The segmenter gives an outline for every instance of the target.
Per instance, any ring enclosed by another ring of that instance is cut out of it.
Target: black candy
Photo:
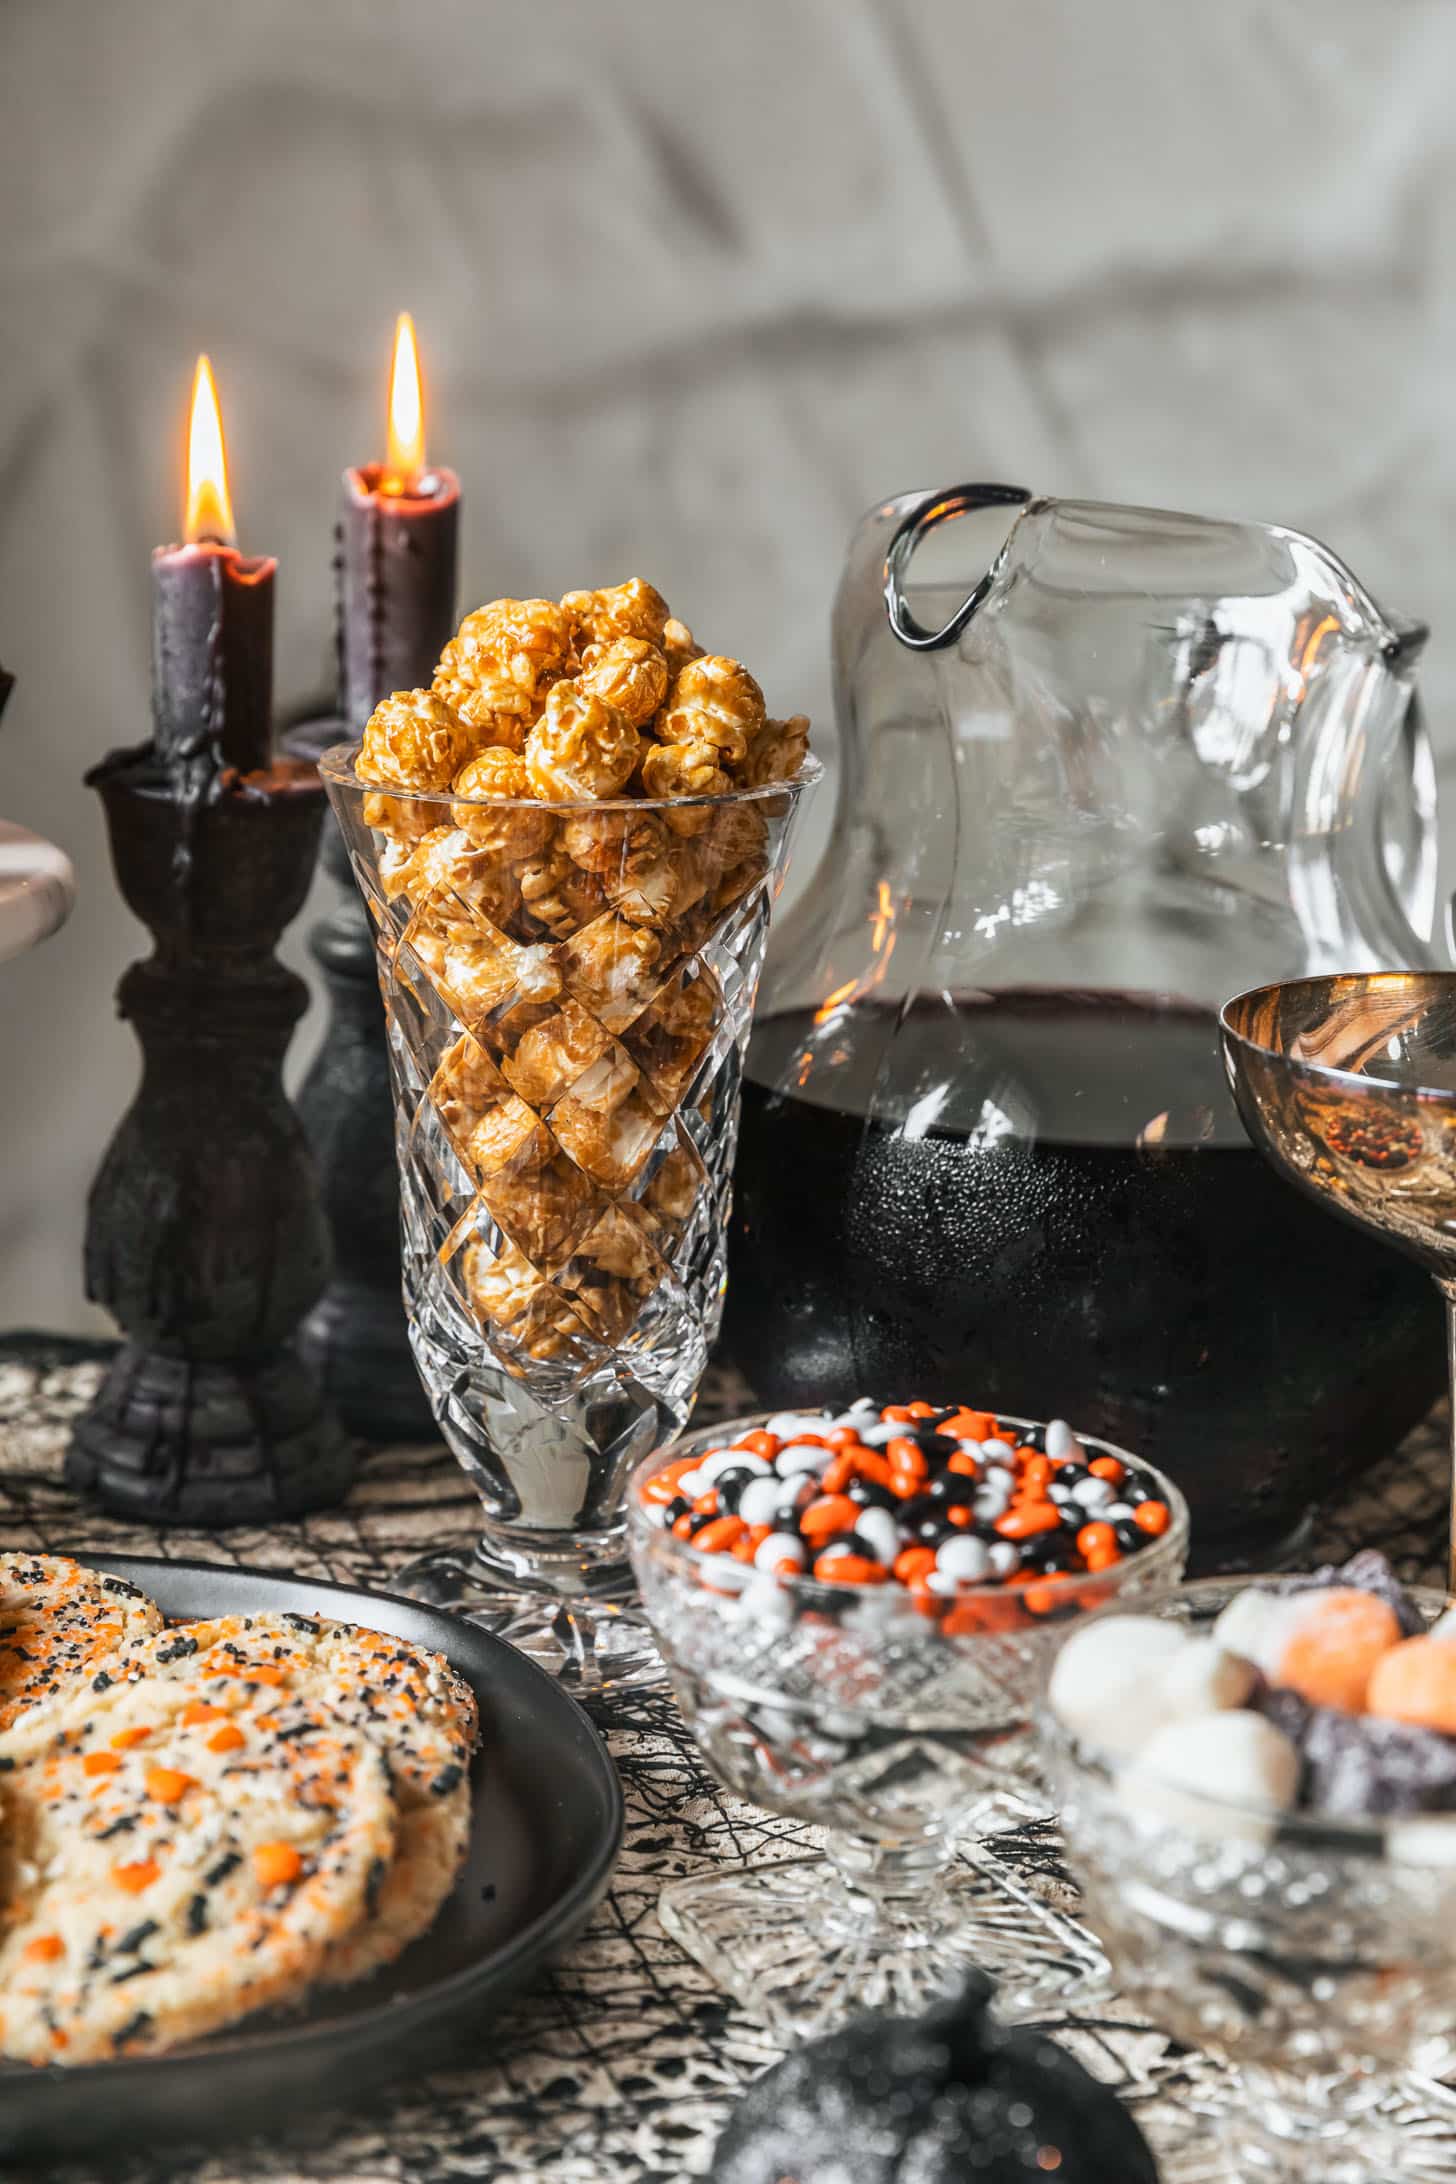
[[[754,1477],[763,1475],[746,1466],[735,1466],[720,1473],[714,1482],[721,1512],[736,1514],[743,1490]]]

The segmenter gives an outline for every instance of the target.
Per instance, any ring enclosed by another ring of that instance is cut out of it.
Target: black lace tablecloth
[[[192,2156],[120,2155],[111,2173],[131,2184],[164,2177],[192,2184],[335,2184],[464,2184],[661,2184],[702,2173],[734,2096],[777,2053],[770,2038],[658,1929],[654,1903],[663,1880],[729,1861],[777,1861],[800,1850],[808,1830],[728,1797],[708,1778],[670,1697],[651,1691],[593,1707],[623,1781],[628,1813],[625,1845],[612,1890],[592,1925],[531,1994],[480,2031],[478,2058],[390,2092],[367,2109],[319,2116],[285,2136]],[[98,1385],[99,1352],[82,1344],[22,1336],[0,1339],[0,1545],[45,1550],[82,1547],[276,1567],[341,1582],[386,1587],[405,1560],[429,1547],[473,1540],[475,1500],[443,1447],[392,1448],[371,1455],[345,1508],[277,1527],[202,1534],[122,1524],[94,1513],[65,1489],[60,1470],[70,1421]],[[1448,1468],[1444,1413],[1439,1413],[1326,1514],[1315,1546],[1321,1558],[1339,1559],[1364,1543],[1382,1546],[1406,1579],[1440,1580]],[[1196,2088],[1197,2067],[1116,2013],[1067,2032],[1092,2065],[1154,2113]],[[705,1385],[699,1415],[705,1423],[749,1406],[741,1388],[720,1372]],[[1055,1876],[1054,1850],[1035,1828],[1007,1850],[1045,1882]],[[97,2177],[96,2164],[61,2174],[72,2184]]]

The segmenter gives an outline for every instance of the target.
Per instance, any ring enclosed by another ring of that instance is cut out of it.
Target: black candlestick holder
[[[324,832],[320,863],[339,891],[338,902],[309,935],[309,947],[322,972],[328,996],[328,1021],[317,1055],[298,1093],[297,1108],[315,1157],[334,1246],[334,1275],[303,1326],[302,1345],[348,1429],[371,1441],[435,1439],[437,1429],[411,1352],[401,1286],[399,1197],[393,1102],[373,932],[339,829],[330,822]],[[328,747],[351,739],[344,721],[324,717],[302,723],[288,733],[283,747],[300,760],[314,760]]]
[[[337,1502],[351,1483],[356,1453],[296,1343],[297,1328],[328,1282],[331,1243],[305,1133],[282,1088],[283,1053],[308,1000],[304,982],[277,962],[273,949],[309,888],[325,804],[313,769],[284,760],[257,774],[178,775],[148,748],[114,755],[87,778],[102,794],[116,874],[125,900],[153,933],[154,954],[126,971],[118,989],[119,1010],[134,1024],[145,1056],[142,1083],[108,1150],[90,1195],[86,1240],[87,1294],[114,1314],[126,1338],[95,1400],[74,1429],[67,1476],[119,1515],[202,1526],[274,1520]]]

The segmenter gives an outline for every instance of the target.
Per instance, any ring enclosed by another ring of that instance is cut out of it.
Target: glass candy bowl
[[[1456,2175],[1456,2104],[1438,2088],[1395,2075],[1413,2067],[1448,2071],[1456,2025],[1456,1815],[1337,1819],[1297,1811],[1281,1817],[1177,1789],[1154,1797],[1121,1791],[1115,1762],[1080,1742],[1044,1710],[1038,1735],[1088,1922],[1106,1945],[1117,1990],[1167,2034],[1232,2066],[1225,2121],[1231,2159],[1223,2174],[1251,2179],[1376,2184]],[[1217,1580],[1186,1585],[1135,1612],[1166,1615],[1204,1633],[1240,1587]],[[1447,1605],[1434,1591],[1411,1595],[1431,1620]]]
[[[631,1615],[622,1500],[630,1465],[686,1423],[722,1311],[724,1248],[743,1058],[773,898],[781,885],[796,806],[821,769],[809,759],[794,782],[698,800],[555,803],[384,792],[356,776],[353,750],[337,749],[320,764],[375,931],[396,1108],[406,1304],[415,1359],[444,1437],[482,1499],[484,1533],[473,1555],[433,1554],[402,1574],[409,1590],[471,1614],[569,1679],[587,1684],[661,1670],[639,1618]]]
[[[972,1839],[1046,1807],[1030,1727],[1037,1691],[1069,1618],[1176,1583],[1188,1553],[1187,1505],[1167,1479],[1121,1450],[1083,1438],[1089,1451],[1119,1457],[1174,1513],[1170,1529],[1135,1556],[1056,1588],[1062,1605],[1038,1619],[1017,1587],[965,1584],[933,1609],[897,1583],[861,1588],[757,1569],[677,1539],[639,1490],[665,1461],[661,1452],[637,1470],[629,1497],[630,1544],[643,1599],[685,1718],[716,1775],[744,1799],[823,1830],[823,1852],[669,1883],[658,1901],[663,1925],[717,1980],[788,2039],[807,2038],[866,2008],[914,2011],[969,1959],[998,1978],[1001,2014],[1037,2013],[1100,1982],[1106,1965],[1086,1934]],[[768,1422],[769,1412],[687,1435],[670,1455],[706,1457]]]

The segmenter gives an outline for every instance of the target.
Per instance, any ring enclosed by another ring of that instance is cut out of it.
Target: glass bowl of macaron
[[[671,1881],[659,1902],[663,1924],[723,1984],[788,2036],[811,2036],[866,2007],[916,2008],[969,1958],[1000,1977],[1002,2013],[1025,2014],[1070,1998],[1106,1974],[1102,1954],[1076,1924],[975,1845],[978,1836],[1046,1809],[1030,1721],[1051,1653],[1074,1620],[1176,1584],[1186,1563],[1189,1514],[1176,1486],[1148,1463],[1057,1421],[1037,1423],[960,1404],[859,1400],[844,1410],[766,1412],[688,1434],[638,1467],[628,1495],[629,1544],[643,1602],[684,1716],[714,1775],[742,1798],[823,1831],[822,1848],[781,1830],[772,1860]]]
[[[1259,1579],[1197,1581],[1127,1609],[1118,1604],[1071,1630],[1051,1663],[1037,1730],[1084,1916],[1106,1946],[1117,1990],[1164,2032],[1226,2064],[1224,2124],[1229,2175],[1348,2183],[1456,2176],[1456,2097],[1422,2074],[1449,2075],[1456,2058],[1456,1614],[1436,1591],[1401,1585],[1382,1555],[1366,1549],[1338,1568]]]

